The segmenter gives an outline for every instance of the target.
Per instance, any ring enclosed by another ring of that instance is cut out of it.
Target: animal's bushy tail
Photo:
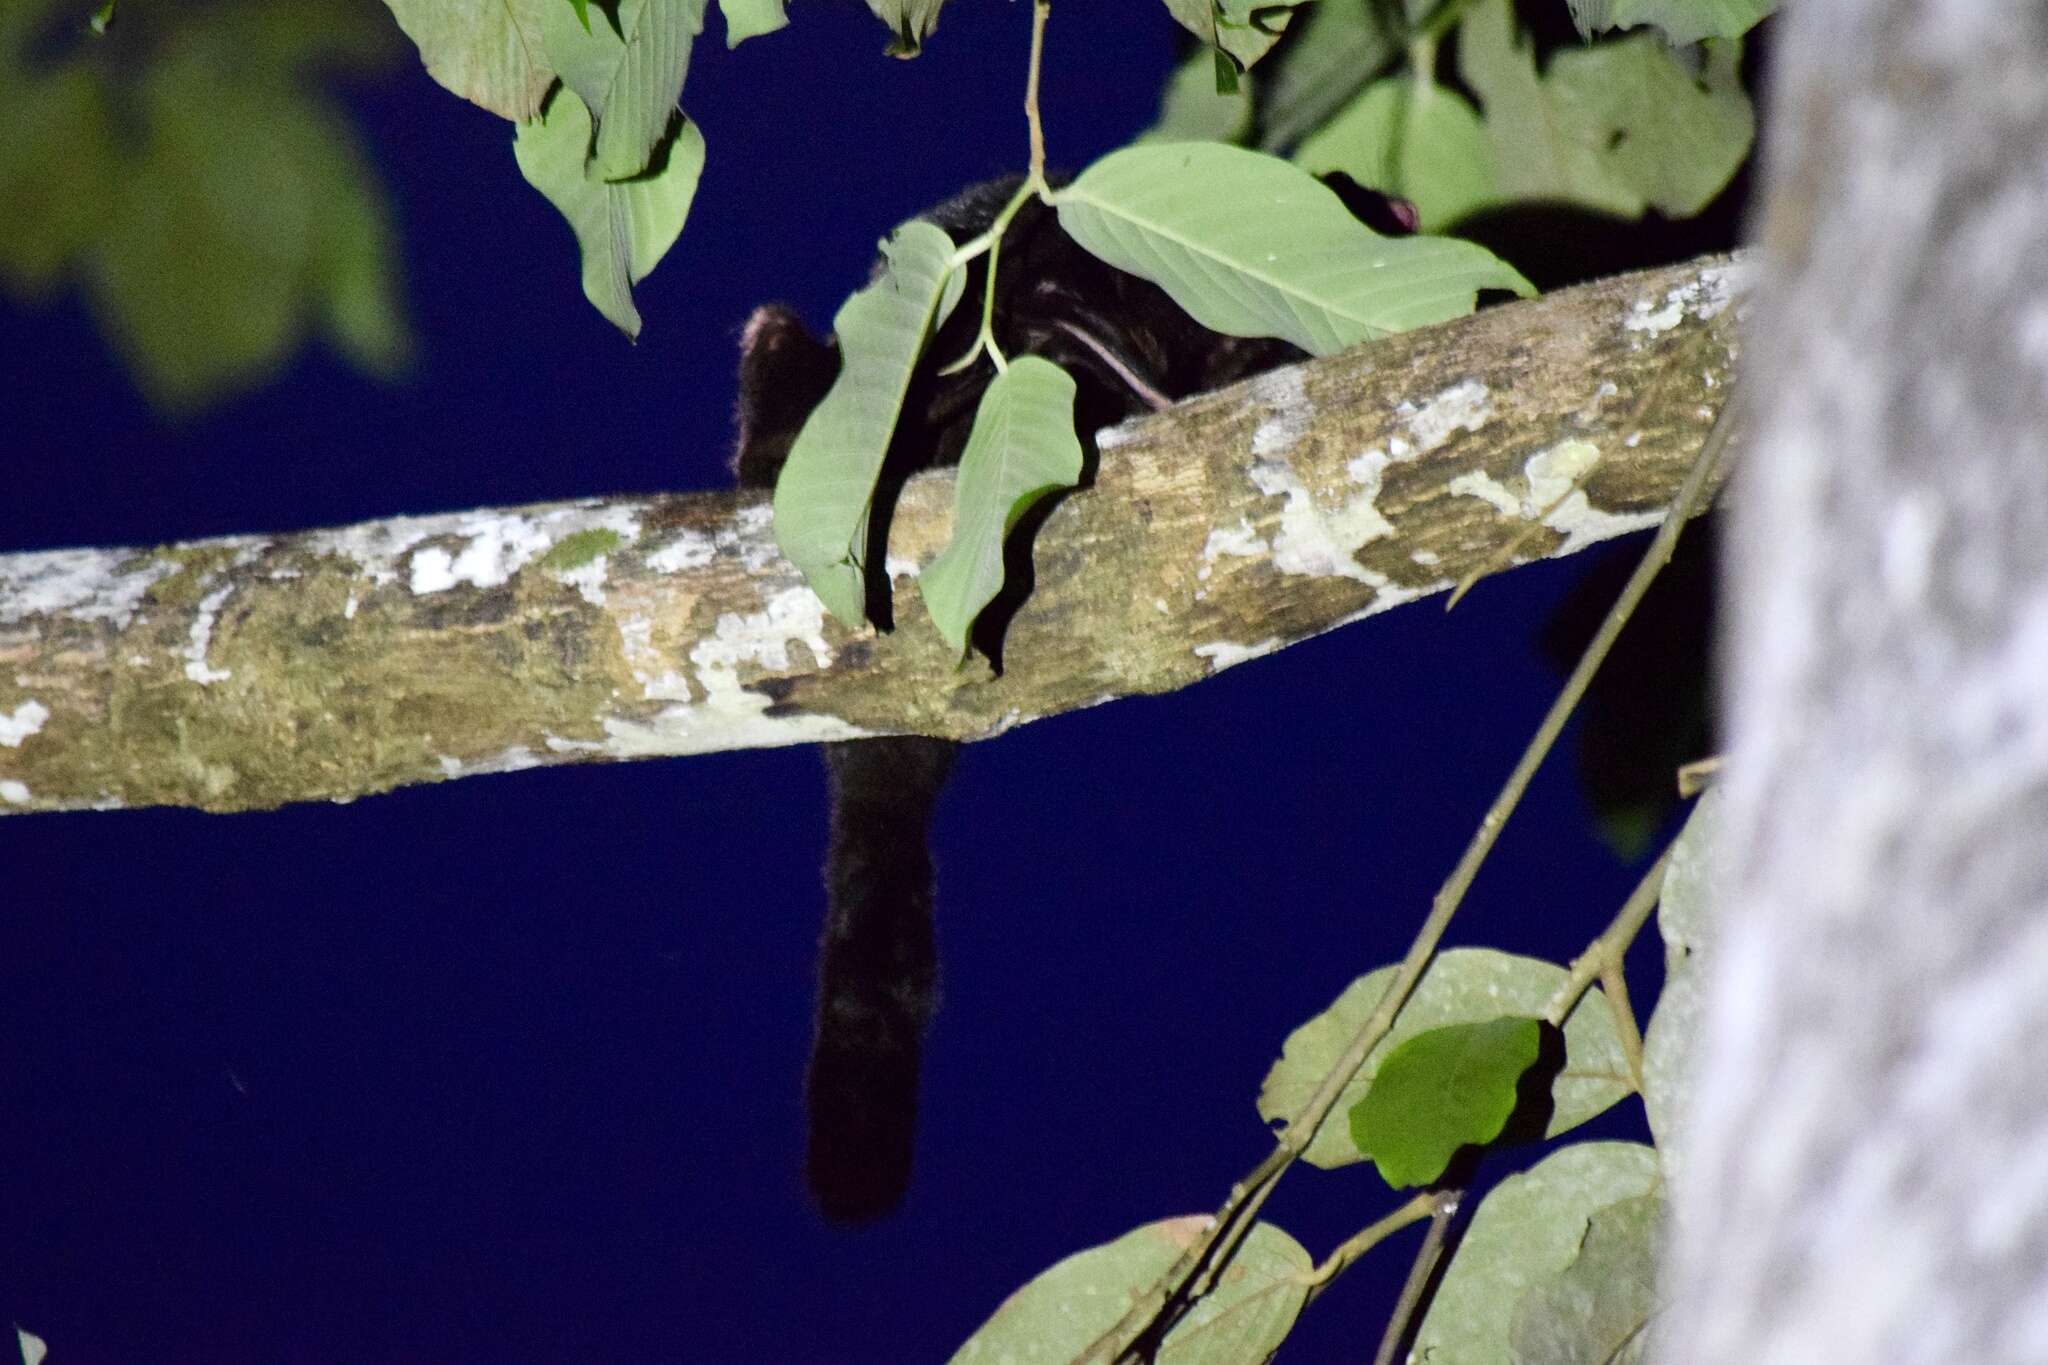
[[[837,1222],[862,1222],[894,1210],[907,1188],[914,1148],[921,1041],[937,1001],[932,864],[927,835],[933,810],[959,745],[915,736],[824,744],[832,791],[832,818],[826,874],[828,905],[821,943],[816,1032],[806,1084],[809,1120],[806,1180],[824,1214]]]

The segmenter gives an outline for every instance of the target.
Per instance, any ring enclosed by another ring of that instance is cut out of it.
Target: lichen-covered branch
[[[1063,500],[1036,536],[1034,589],[1003,637],[1003,672],[956,662],[920,608],[910,580],[949,534],[950,471],[913,480],[895,511],[889,561],[898,628],[886,636],[834,622],[775,549],[765,498],[748,492],[618,498],[382,521],[339,530],[222,539],[139,550],[82,550],[0,556],[0,812],[169,803],[225,811],[358,796],[409,784],[552,763],[670,755],[911,731],[968,740],[1127,694],[1165,692],[1352,620],[1444,589],[1512,542],[1518,559],[1562,555],[1656,521],[1729,391],[1746,267],[1718,257],[1560,292],[1279,371],[1103,434],[1094,488]]]

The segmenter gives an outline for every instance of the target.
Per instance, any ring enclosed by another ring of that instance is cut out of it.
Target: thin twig
[[[1050,8],[1050,0],[1034,0],[1032,34],[1025,100],[1025,111],[1029,133],[1030,148],[1028,172],[1030,183],[1044,184],[1045,144],[1041,118],[1039,94],[1044,35]]]

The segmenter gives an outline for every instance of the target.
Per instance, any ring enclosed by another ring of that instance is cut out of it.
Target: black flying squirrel
[[[906,1191],[913,1153],[921,1040],[936,1005],[937,968],[932,926],[933,872],[926,832],[959,745],[945,740],[893,737],[824,744],[832,809],[814,1044],[806,1084],[809,1124],[806,1181],[827,1218],[863,1222],[893,1210]],[[994,335],[1005,355],[1035,354],[1059,363],[1076,380],[1076,423],[1084,438],[1099,428],[1303,356],[1285,341],[1220,336],[1191,319],[1155,285],[1096,260],[1061,229],[1054,210],[1032,197],[1003,233],[994,301]],[[756,310],[742,329],[734,465],[741,486],[771,489],[798,433],[839,372],[838,346],[813,335],[786,306],[766,305]],[[878,486],[873,526],[882,538],[895,491],[912,472],[958,462],[992,368],[985,356],[953,376],[938,371],[966,350],[979,330],[987,258],[972,262],[960,305],[929,342],[908,390]],[[921,215],[962,243],[986,231],[1021,182],[1013,177],[973,187]],[[1413,207],[1360,188],[1341,175],[1324,178],[1358,218],[1385,234],[1413,231]],[[887,629],[886,575],[869,593],[869,615]]]

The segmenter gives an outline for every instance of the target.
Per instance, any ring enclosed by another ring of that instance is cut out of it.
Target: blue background
[[[1433,601],[1373,619],[1166,698],[1129,700],[1030,726],[965,754],[937,825],[945,1002],[927,1051],[918,1169],[902,1213],[858,1232],[821,1225],[801,1189],[802,1103],[825,816],[821,763],[806,749],[492,776],[338,805],[223,818],[162,809],[0,820],[0,1311],[47,1339],[55,1365],[286,1361],[940,1361],[1037,1269],[1149,1219],[1210,1209],[1268,1147],[1251,1101],[1284,1036],[1362,972],[1395,959],[1556,688],[1531,641],[1579,567],[1566,563],[1495,579],[1447,618]],[[894,63],[863,7],[797,5],[792,28],[727,53],[715,31],[700,44],[685,99],[711,146],[704,184],[678,249],[638,294],[647,332],[630,347],[582,301],[569,232],[512,167],[509,126],[439,90],[419,70],[347,92],[401,213],[422,363],[402,386],[375,386],[316,351],[270,389],[178,426],[158,421],[114,368],[75,300],[32,314],[0,307],[0,550],[160,541],[611,492],[724,485],[736,330],[755,302],[781,298],[823,327],[888,226],[969,182],[1021,167],[1026,4],[954,4],[923,58]],[[1568,762],[1543,774],[1450,938],[1563,957],[1599,930],[1635,878],[1594,840]],[[1054,16],[1045,104],[1055,163],[1075,168],[1148,123],[1173,47],[1162,7],[1138,4],[1109,24],[1070,6]],[[1282,1361],[1366,1359],[1404,1272],[1414,1233],[1358,1266],[1312,1307]],[[1270,1215],[1319,1255],[1397,1202],[1368,1170],[1302,1171],[1285,1180]],[[1631,1107],[1578,1136],[1641,1132]]]

